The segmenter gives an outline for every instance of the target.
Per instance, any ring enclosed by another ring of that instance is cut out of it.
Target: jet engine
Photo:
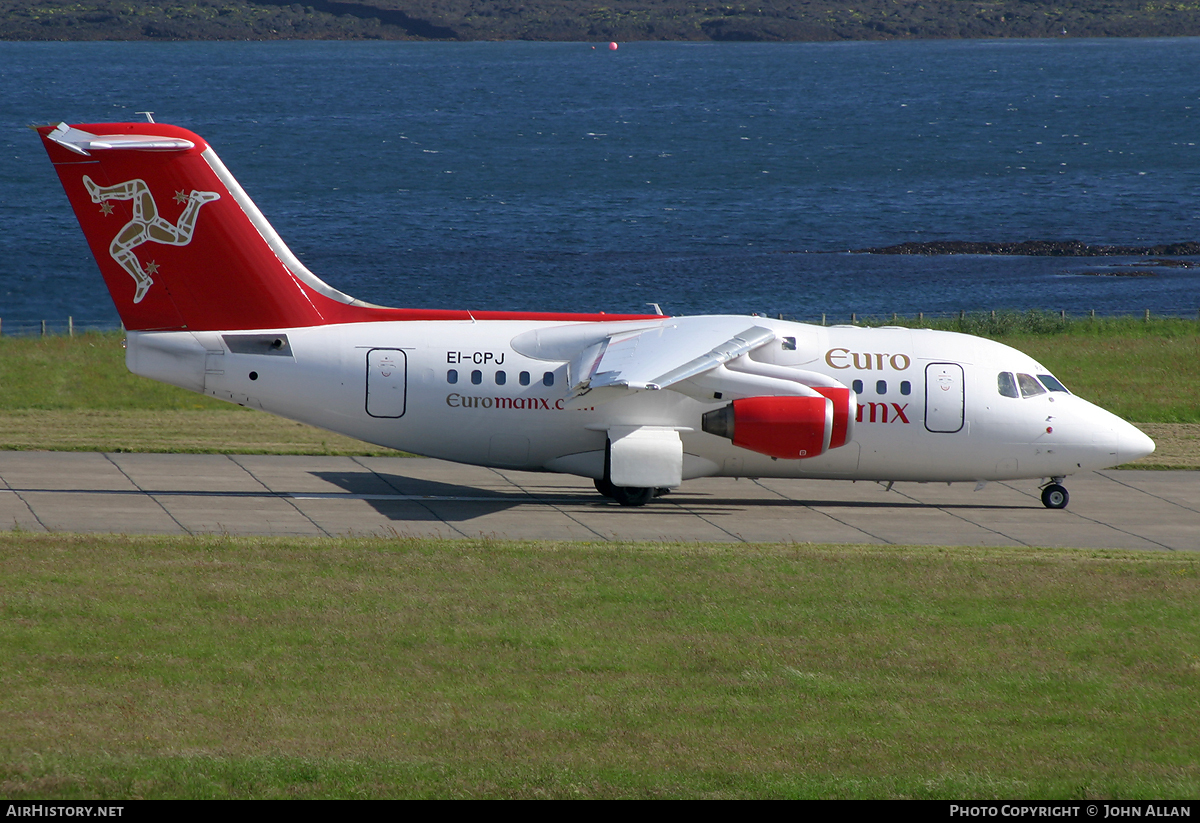
[[[738,399],[723,408],[703,414],[702,431],[730,439],[734,445],[777,458],[800,459],[818,456],[851,440],[857,402],[856,396],[849,388],[827,387],[811,387],[820,396],[763,396]]]

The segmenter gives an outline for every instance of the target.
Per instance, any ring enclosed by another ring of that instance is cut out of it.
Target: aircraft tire
[[[597,492],[606,497],[612,499],[616,499],[617,495],[617,488],[606,478],[595,478],[594,483]]]
[[[1057,484],[1050,484],[1043,489],[1041,497],[1044,507],[1051,509],[1062,509],[1066,507],[1069,501],[1069,495],[1067,489],[1061,485]]]
[[[614,498],[621,506],[634,507],[642,506],[648,503],[655,495],[655,489],[650,487],[614,487],[616,494]]]
[[[670,490],[664,489],[633,487],[617,487],[607,479],[597,478],[594,482],[595,488],[600,494],[613,500],[624,506],[640,506],[644,505],[657,496]]]

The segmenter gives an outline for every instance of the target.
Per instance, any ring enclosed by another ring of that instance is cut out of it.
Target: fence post
[[[1151,310],[1147,309],[1145,311],[1144,319],[1147,324],[1150,320],[1150,311]]]
[[[46,326],[46,322],[43,318],[41,321],[41,336],[45,337],[47,333]]]
[[[68,336],[73,338],[73,316],[68,316]]]

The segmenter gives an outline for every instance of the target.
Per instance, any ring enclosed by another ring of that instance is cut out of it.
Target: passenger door
[[[369,350],[367,354],[367,370],[365,407],[368,415],[379,418],[398,418],[404,415],[406,407],[406,385],[407,359],[404,351],[399,349],[380,348]]]
[[[964,424],[964,372],[960,365],[952,363],[931,363],[926,368],[925,426],[928,431],[942,433],[954,433],[960,431]]]

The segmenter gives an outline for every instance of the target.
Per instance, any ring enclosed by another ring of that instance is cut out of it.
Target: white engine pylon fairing
[[[300,263],[202,138],[177,126],[139,123],[46,126],[38,129],[127,329],[127,364],[134,373],[400,450],[475,465],[568,473],[593,478],[599,491],[625,505],[638,505],[695,477],[802,477],[850,480],[976,482],[1045,477],[1043,501],[1050,509],[1066,506],[1065,476],[1126,463],[1153,452],[1154,443],[1134,426],[1072,394],[1040,364],[1009,346],[961,334],[899,328],[822,327],[757,317],[561,314],[387,308],[357,301],[324,283]]]

